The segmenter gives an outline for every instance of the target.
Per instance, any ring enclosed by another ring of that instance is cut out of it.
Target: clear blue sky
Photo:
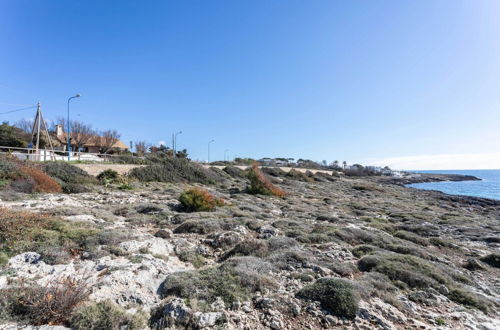
[[[222,159],[225,148],[233,155],[253,157],[280,156],[368,163],[396,157],[431,155],[500,153],[500,1],[398,1],[108,1],[48,1],[0,0],[0,112],[41,101],[47,118],[65,115],[67,97],[79,92],[84,96],[71,104],[73,117],[93,124],[96,129],[114,128],[122,132],[122,141],[138,140],[170,142],[172,132],[180,129],[179,146],[187,148],[194,159],[206,159],[207,141],[214,139],[212,159]],[[11,122],[32,113],[20,112],[0,117]]]

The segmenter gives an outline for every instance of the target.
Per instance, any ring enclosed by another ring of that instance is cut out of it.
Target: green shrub
[[[122,179],[118,172],[114,170],[110,169],[105,169],[107,170],[102,171],[97,177],[101,184],[105,184],[105,185],[113,183],[118,183],[122,182]]]
[[[206,219],[201,219],[199,220],[192,220],[186,221],[174,229],[174,233],[194,233],[203,235],[214,232],[220,230],[221,227],[218,221],[214,220]]]
[[[268,178],[267,179],[255,163],[254,165],[249,171],[247,176],[250,181],[250,186],[246,188],[248,193],[252,194],[271,195],[279,197],[285,197],[285,192],[271,183]]]
[[[192,183],[197,183],[212,184],[221,181],[222,179],[217,173],[193,163],[186,159],[180,158],[152,156],[153,165],[135,168],[128,175],[142,182],[147,182]]]
[[[233,166],[227,166],[222,170],[231,176],[235,178],[245,178],[245,171],[237,167]]]
[[[500,268],[500,254],[496,253],[493,253],[480,258],[480,260],[488,264],[493,267]]]
[[[206,190],[201,188],[192,188],[185,191],[180,195],[179,200],[181,203],[184,210],[188,212],[211,211],[215,210],[216,206],[223,206],[225,202],[221,199],[215,197]]]
[[[4,253],[8,256],[12,256],[23,252],[32,251],[40,253],[43,259],[48,263],[57,263],[69,261],[71,251],[79,251],[86,248],[89,238],[99,233],[95,228],[87,223],[70,223],[51,216],[42,214],[16,211],[0,208],[0,252]]]
[[[160,293],[162,297],[172,295],[184,298],[193,298],[211,303],[215,301],[217,297],[221,297],[226,304],[231,304],[236,301],[244,301],[249,299],[252,293],[276,286],[274,281],[265,275],[270,266],[264,262],[257,263],[253,260],[235,258],[227,261],[221,265],[196,271],[182,272],[173,273],[167,277],[160,287]]]
[[[125,329],[129,330],[140,329],[144,329],[146,326],[146,318],[140,313],[133,314],[127,313],[125,309],[114,303],[108,300],[107,300],[96,303],[87,305],[77,309],[71,318],[70,323],[71,327],[76,330],[93,329],[97,330],[100,329],[118,330]]]
[[[251,256],[264,257],[269,254],[269,245],[268,241],[264,240],[256,239],[248,239],[238,244],[232,249],[225,253],[221,258],[221,260],[225,260],[231,257],[238,256]]]
[[[292,169],[284,175],[286,176],[286,177],[291,179],[306,182],[314,182],[314,178],[313,178],[302,172],[294,169]]]
[[[449,290],[448,298],[453,301],[460,304],[476,308],[484,312],[484,313],[488,313],[490,309],[490,302],[484,298],[471,292],[465,291],[466,290],[456,288],[456,289]]]
[[[92,191],[92,189],[87,186],[82,184],[72,183],[67,183],[62,185],[63,191],[64,193],[71,194],[83,193],[87,193]]]
[[[21,175],[19,161],[17,161],[11,157],[10,156],[0,155],[0,179],[7,180],[13,179]]]
[[[133,190],[134,188],[133,186],[127,183],[125,183],[121,185],[118,188],[118,189],[123,190]]]
[[[351,319],[355,318],[359,308],[359,295],[352,283],[348,280],[332,278],[320,278],[312,284],[308,285],[297,293],[297,298],[319,301],[322,307],[328,310],[339,317],[345,317]]]
[[[455,245],[453,242],[436,237],[431,237],[430,239],[429,237],[429,242],[434,245],[440,247],[452,248],[456,246]]]
[[[429,241],[425,238],[421,237],[421,236],[414,233],[402,230],[398,231],[396,231],[393,235],[396,237],[406,240],[407,240],[420,245],[425,246],[429,245]]]
[[[370,254],[378,250],[376,247],[370,245],[362,244],[363,245],[358,245],[354,247],[351,251],[354,256],[358,258],[360,258],[365,255]]]
[[[179,253],[178,256],[181,261],[188,262],[192,264],[195,268],[199,268],[203,266],[205,263],[205,258],[198,253],[197,254],[196,250],[191,249],[189,250],[184,250]]]
[[[70,184],[89,184],[96,183],[96,179],[83,170],[66,162],[45,162],[42,167],[43,171],[47,173],[51,177],[58,179],[63,183]]]
[[[413,256],[394,253],[379,253],[366,256],[359,260],[358,266],[361,271],[375,271],[384,274],[393,281],[400,281],[405,283],[412,288],[425,288],[431,286],[436,287],[440,284],[446,284],[450,280],[448,275],[428,262],[420,258]]]
[[[8,262],[9,258],[6,253],[2,252],[0,252],[0,266],[3,266],[7,264]]]

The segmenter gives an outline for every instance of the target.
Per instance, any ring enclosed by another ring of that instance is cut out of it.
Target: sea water
[[[500,200],[500,170],[435,170],[431,171],[413,171],[411,172],[423,173],[446,174],[454,174],[471,175],[480,178],[482,181],[469,181],[447,182],[434,182],[410,184],[406,186],[410,187],[428,190],[437,190],[448,194],[463,195],[488,198]]]

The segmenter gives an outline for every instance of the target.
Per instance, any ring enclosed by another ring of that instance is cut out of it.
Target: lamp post
[[[224,161],[226,161],[226,154],[229,150],[230,149],[225,149],[224,152]]]
[[[214,140],[210,140],[208,143],[208,157],[207,161],[208,159],[207,163],[210,164],[210,144],[216,141]]]
[[[174,157],[176,156],[177,146],[177,135],[182,134],[182,131],[180,131],[176,133],[174,137],[174,148],[173,153],[174,151]]]
[[[70,110],[70,100],[74,98],[78,98],[82,95],[79,94],[76,94],[76,95],[69,98],[67,104],[67,141],[68,157],[68,161],[70,161],[70,148],[71,150],[70,141],[70,121],[69,116]]]

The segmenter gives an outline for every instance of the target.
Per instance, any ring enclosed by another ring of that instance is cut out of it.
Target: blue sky
[[[386,164],[406,168],[429,168],[429,163],[412,164],[403,161],[423,157],[454,155],[455,167],[500,168],[500,8],[500,1],[332,1],[74,1],[0,0],[0,112],[41,101],[46,118],[55,118],[66,113],[66,98],[78,92],[84,96],[72,103],[72,117],[92,124],[98,129],[113,128],[120,131],[124,142],[139,140],[170,142],[172,132],[182,130],[178,145],[189,150],[193,159],[206,159],[207,141],[214,139],[212,159],[222,159],[226,148],[231,156],[252,157],[281,156],[319,160]],[[32,116],[31,112],[17,112],[0,118],[11,121]],[[468,155],[468,163],[455,155]]]

